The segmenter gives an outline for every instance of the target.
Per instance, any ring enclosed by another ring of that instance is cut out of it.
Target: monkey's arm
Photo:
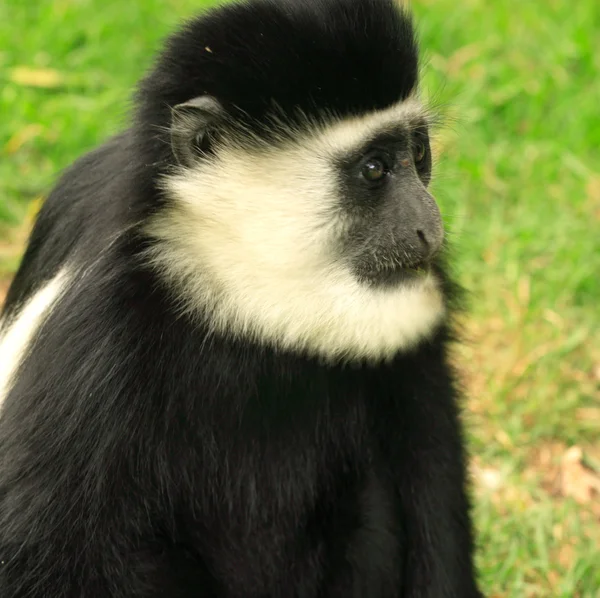
[[[478,598],[482,596],[477,588],[473,566],[473,542],[469,511],[469,502],[465,487],[465,458],[457,405],[457,396],[443,350],[430,346],[422,350],[419,358],[403,359],[402,365],[389,380],[383,382],[377,399],[387,416],[380,419],[379,428],[380,447],[392,477],[404,532],[404,565],[402,573],[403,589],[402,598]]]

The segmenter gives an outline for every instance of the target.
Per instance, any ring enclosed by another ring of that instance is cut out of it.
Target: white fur
[[[176,290],[184,308],[193,311],[209,310],[214,329],[271,343],[279,347],[300,349],[328,359],[351,358],[384,359],[413,346],[416,342],[430,334],[443,316],[445,306],[436,280],[430,275],[414,285],[389,289],[370,288],[359,282],[333,247],[348,224],[348,216],[339,209],[333,159],[364,142],[372,134],[392,124],[406,122],[423,114],[419,104],[412,98],[389,109],[365,116],[315,126],[282,149],[264,148],[250,155],[232,143],[220,148],[214,161],[181,171],[165,179],[165,189],[173,199],[172,205],[153,219],[146,230],[159,241],[148,257]]]
[[[38,291],[34,295],[23,307],[11,321],[0,323],[4,325],[0,329],[0,408],[7,395],[13,382],[14,375],[25,357],[31,342],[35,335],[66,286],[68,279],[67,271],[63,270]]]

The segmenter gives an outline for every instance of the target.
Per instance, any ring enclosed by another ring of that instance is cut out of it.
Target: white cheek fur
[[[0,409],[9,392],[15,375],[18,368],[26,356],[32,340],[52,308],[61,295],[67,284],[69,277],[67,270],[62,270],[49,282],[36,292],[11,321],[7,322],[1,322],[0,335]]]
[[[419,112],[419,106],[413,98],[387,110],[320,128],[284,150],[266,150],[252,157],[233,147],[222,149],[213,162],[176,173],[165,180],[165,191],[173,199],[171,206],[153,218],[146,231],[158,241],[147,256],[175,290],[184,308],[193,312],[208,311],[214,329],[288,349],[302,350],[326,359],[385,359],[410,348],[433,332],[444,316],[444,301],[436,280],[431,275],[412,285],[388,289],[369,288],[358,281],[330,247],[347,224],[338,209],[331,159],[341,151],[355,146],[381,127]]]

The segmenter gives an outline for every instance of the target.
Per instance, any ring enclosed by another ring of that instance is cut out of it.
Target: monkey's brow
[[[410,134],[416,131],[427,133],[429,125],[426,119],[421,116],[405,118],[401,121],[388,124],[381,127],[371,135],[364,139],[361,145],[363,146],[375,143],[388,141],[392,142],[405,140]]]
[[[408,145],[411,134],[417,132],[427,133],[428,127],[427,121],[421,118],[408,119],[401,122],[397,122],[380,128],[376,131],[362,139],[360,143],[344,152],[342,162],[350,162],[354,160],[359,159],[367,152],[377,146],[384,146],[394,144],[401,144]]]

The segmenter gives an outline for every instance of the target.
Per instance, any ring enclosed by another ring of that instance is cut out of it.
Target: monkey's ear
[[[184,166],[190,166],[194,164],[199,154],[208,149],[209,137],[209,130],[214,127],[224,116],[224,109],[216,99],[210,96],[200,96],[172,107],[171,124],[171,144],[173,153],[179,163]]]

